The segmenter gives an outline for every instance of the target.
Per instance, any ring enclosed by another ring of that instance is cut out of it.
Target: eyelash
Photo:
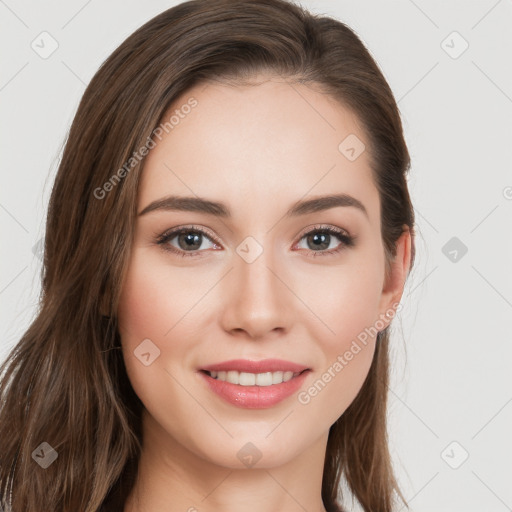
[[[185,233],[200,233],[219,245],[221,245],[219,241],[207,231],[197,226],[186,226],[188,227],[175,228],[165,232],[156,238],[156,243],[162,246],[163,250],[171,252],[182,257],[197,257],[202,251],[186,251],[180,250],[173,246],[167,243],[178,235]],[[355,245],[356,237],[348,234],[343,230],[331,226],[315,225],[312,229],[302,234],[299,239],[299,242],[309,235],[317,233],[325,233],[336,236],[340,240],[341,244],[336,249],[317,251],[311,251],[312,257],[332,255],[336,254],[348,247],[352,247]]]

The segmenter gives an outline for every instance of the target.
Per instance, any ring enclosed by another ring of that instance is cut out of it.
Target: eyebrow
[[[199,197],[177,196],[166,196],[166,197],[153,201],[142,210],[138,215],[141,216],[154,211],[177,211],[200,212],[224,218],[231,218],[231,213],[228,207],[224,203],[205,199]],[[286,217],[294,217],[326,210],[337,207],[353,207],[363,212],[368,218],[368,213],[364,205],[357,199],[347,194],[343,193],[316,197],[305,200],[300,200],[293,204],[289,210],[285,214]]]

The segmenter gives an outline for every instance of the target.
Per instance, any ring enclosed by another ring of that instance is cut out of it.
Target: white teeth
[[[231,370],[229,371],[213,371],[209,372],[210,376],[216,379],[243,386],[269,386],[275,384],[279,384],[288,381],[295,376],[299,375],[299,373],[294,373],[290,371],[283,372],[283,371],[261,373],[257,374],[245,372],[240,372]]]
[[[255,384],[259,386],[269,386],[273,384],[273,376],[272,372],[267,372],[265,373],[256,374],[255,377]]]
[[[226,379],[225,380],[234,384],[239,384],[240,377],[238,372],[236,371],[228,371],[226,375]]]
[[[238,381],[237,384],[244,386],[254,386],[256,383],[256,374],[243,372],[234,372],[236,371],[232,372],[239,375]],[[228,382],[235,383],[230,381],[226,379]]]
[[[276,372],[275,371],[272,375],[272,384],[277,384],[283,382],[283,376],[284,372],[280,371]]]
[[[294,373],[290,371],[286,371],[288,372],[284,372],[283,379],[284,382],[286,382],[291,379],[294,375]]]

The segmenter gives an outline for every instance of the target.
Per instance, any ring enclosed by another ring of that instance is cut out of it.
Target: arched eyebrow
[[[200,197],[178,196],[170,195],[154,201],[145,207],[138,215],[141,216],[154,211],[179,211],[198,212],[225,218],[231,218],[231,212],[226,204]],[[286,213],[284,217],[294,217],[313,213],[337,207],[354,207],[363,213],[368,219],[368,212],[362,202],[352,196],[345,193],[314,197],[306,200],[300,200],[293,204]]]

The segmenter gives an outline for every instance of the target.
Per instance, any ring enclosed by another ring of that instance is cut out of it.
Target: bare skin
[[[143,448],[137,481],[123,512],[262,512],[325,512],[321,497],[323,466],[329,428],[354,399],[366,378],[374,353],[376,336],[371,336],[338,372],[332,365],[351,348],[359,333],[377,324],[381,331],[392,319],[384,316],[399,304],[410,263],[411,239],[407,231],[400,237],[390,276],[385,280],[384,252],[380,229],[380,199],[370,171],[367,150],[351,162],[337,147],[351,133],[368,145],[367,138],[353,114],[331,98],[310,87],[289,83],[278,77],[262,77],[258,86],[198,85],[176,100],[173,110],[194,97],[199,103],[148,153],[137,200],[139,213],[154,201],[169,195],[198,197],[224,202],[231,212],[231,219],[195,211],[154,210],[138,217],[133,247],[119,306],[119,324],[125,362],[133,388],[146,407],[143,416]],[[226,402],[207,387],[198,368],[234,358],[257,360],[275,358],[303,364],[311,369],[299,391],[276,405],[261,409],[245,409]],[[284,214],[297,201],[344,192],[364,204],[366,214],[354,206],[340,206],[288,218]],[[185,258],[163,247],[171,247],[184,254],[178,235],[159,245],[156,238],[172,228],[185,226],[197,235],[197,228],[207,231]],[[317,248],[308,233],[318,226],[338,228],[355,238],[354,245],[347,245],[335,234],[325,234],[325,244]],[[161,351],[150,365],[143,365],[133,352],[147,338]],[[261,456],[251,468],[236,455],[250,442]],[[330,369],[332,379],[313,397],[307,390]],[[254,254],[258,247],[249,236],[260,245],[262,253],[250,263],[236,251],[241,245]]]

